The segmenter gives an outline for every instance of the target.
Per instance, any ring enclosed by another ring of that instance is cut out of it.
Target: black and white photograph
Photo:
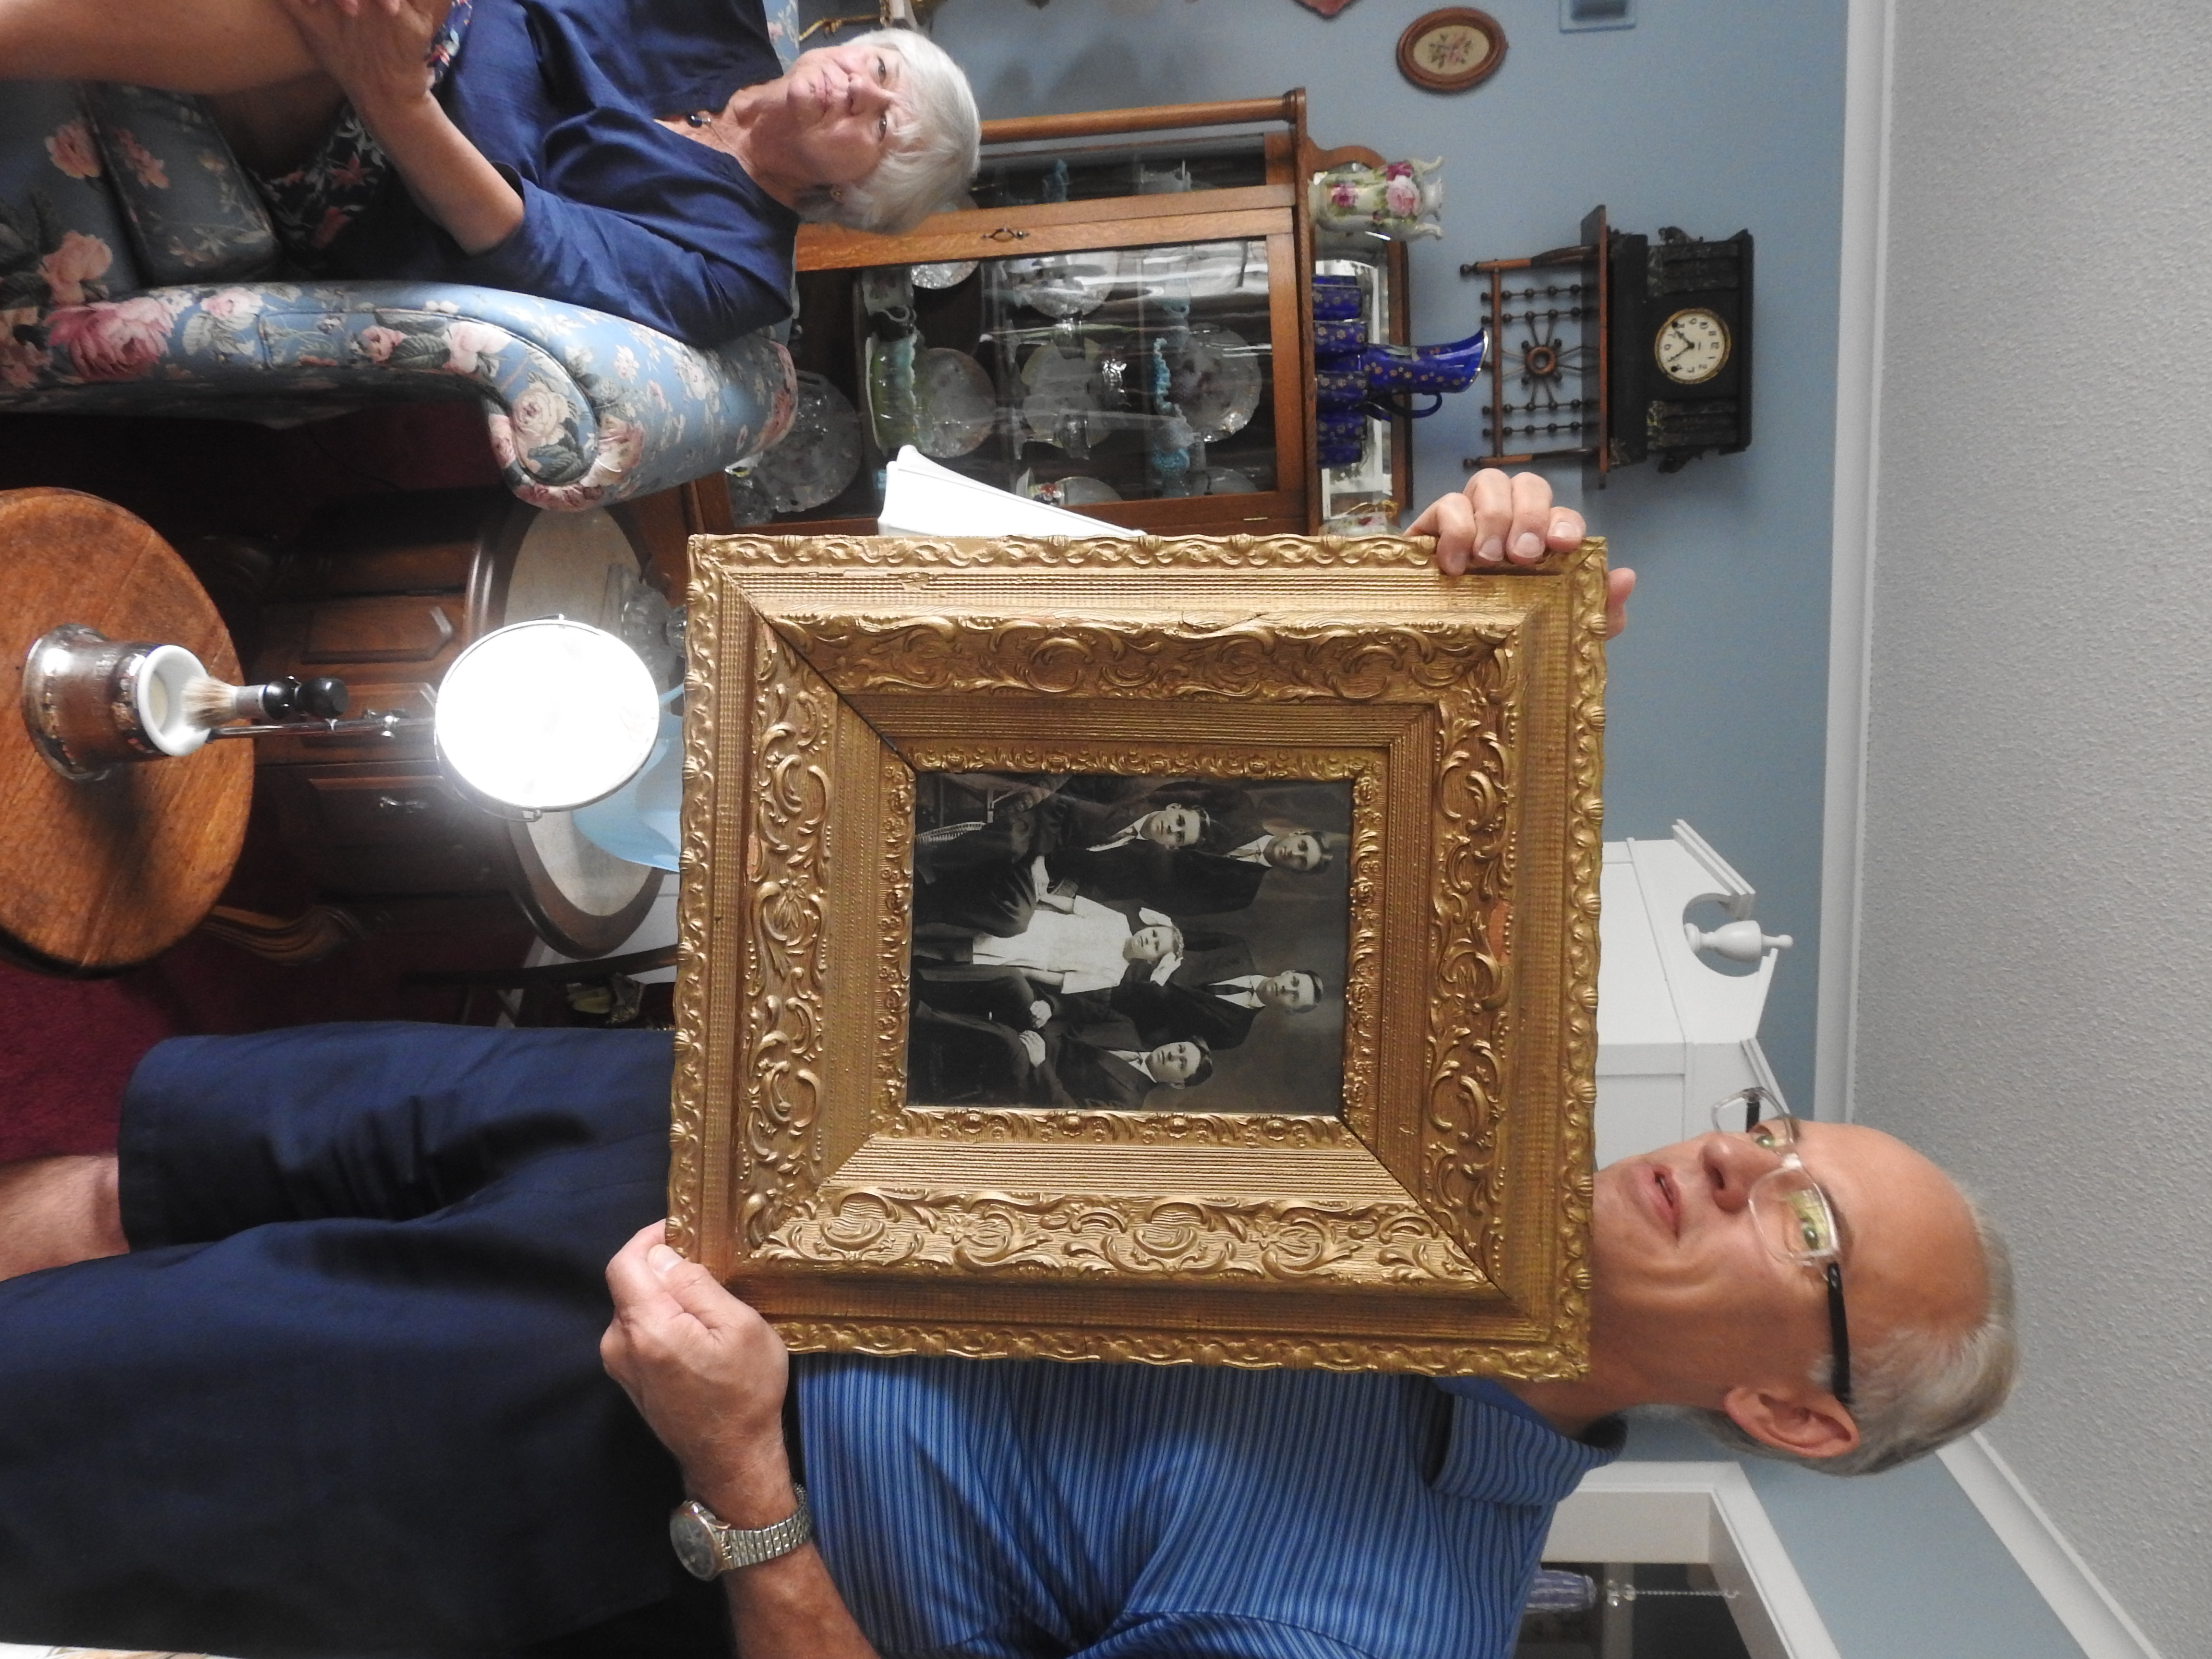
[[[1343,995],[1348,934],[1351,786],[1347,781],[1227,780],[1179,775],[924,772],[916,778],[908,1097],[914,1105],[1339,1115],[1342,1105]]]

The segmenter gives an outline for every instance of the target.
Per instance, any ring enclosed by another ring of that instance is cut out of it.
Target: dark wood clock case
[[[1672,227],[1661,229],[1656,242],[1643,235],[1613,231],[1608,238],[1608,464],[1614,468],[1652,459],[1661,472],[1673,472],[1702,453],[1734,453],[1748,447],[1752,434],[1752,364],[1753,239],[1747,229],[1717,242],[1692,238]],[[1686,310],[1710,311],[1725,328],[1729,349],[1717,372],[1694,385],[1679,384],[1662,370],[1655,347],[1669,319]]]

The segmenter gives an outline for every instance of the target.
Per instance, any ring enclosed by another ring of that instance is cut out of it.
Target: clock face
[[[713,1529],[693,1511],[695,1504],[688,1504],[678,1508],[671,1517],[669,1529],[671,1541],[683,1567],[696,1578],[710,1581],[719,1577],[725,1568]]]
[[[1679,385],[1697,385],[1710,380],[1728,362],[1732,345],[1726,325],[1714,312],[1700,307],[1674,312],[1662,326],[1655,340],[1654,354],[1660,371]]]

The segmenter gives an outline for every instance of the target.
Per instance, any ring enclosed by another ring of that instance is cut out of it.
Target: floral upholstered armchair
[[[540,507],[580,509],[659,491],[760,453],[789,426],[797,387],[787,353],[763,334],[704,351],[603,312],[502,291],[443,283],[285,281],[281,252],[257,196],[197,101],[140,88],[0,82],[0,410],[162,415],[293,422],[389,400],[470,400],[483,407],[493,452],[513,492]]]

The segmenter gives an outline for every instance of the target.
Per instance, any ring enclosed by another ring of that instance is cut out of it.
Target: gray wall
[[[1761,891],[1760,920],[1798,941],[1778,972],[1762,1033],[1785,1091],[1809,1110],[1818,920],[1844,24],[1843,0],[1644,0],[1637,28],[1562,34],[1557,0],[1487,0],[1510,42],[1503,69],[1474,93],[1443,98],[1413,88],[1395,71],[1395,40],[1429,0],[1360,0],[1333,21],[1280,0],[1054,0],[1042,11],[1019,0],[951,0],[936,16],[934,35],[969,70],[987,117],[1250,96],[1307,86],[1311,131],[1322,144],[1365,143],[1387,155],[1445,156],[1447,239],[1413,245],[1413,321],[1422,338],[1454,339],[1479,325],[1478,292],[1456,275],[1460,262],[1526,254],[1571,241],[1583,214],[1602,201],[1619,226],[1650,234],[1666,223],[1717,238],[1748,227],[1758,239],[1755,446],[1741,457],[1702,459],[1672,478],[1632,469],[1588,507],[1595,527],[1644,578],[1632,629],[1612,653],[1605,835],[1664,837],[1674,817],[1688,817]],[[1459,459],[1481,447],[1472,394],[1416,428],[1420,501],[1462,482]]]
[[[1857,1116],[1904,1133],[1976,1186],[2014,1237],[2024,1285],[2025,1380],[1990,1437],[2118,1600],[2168,1656],[2212,1652],[2212,1230],[2206,1222],[2212,1127],[2203,1098],[2212,1061],[2212,588],[2204,577],[2212,460],[2212,9],[2136,0],[2036,0],[1996,7],[1898,0],[1856,1090]]]

